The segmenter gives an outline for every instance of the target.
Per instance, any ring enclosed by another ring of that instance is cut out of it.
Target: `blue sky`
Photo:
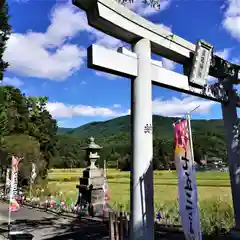
[[[106,35],[88,26],[85,13],[80,10],[67,1],[41,0],[9,0],[9,12],[11,16],[10,24],[13,28],[13,33],[8,43],[4,57],[10,64],[9,70],[5,73],[4,84],[9,84],[20,88],[26,95],[39,96],[49,96],[48,109],[57,120],[59,126],[70,127],[76,127],[91,121],[104,120],[129,113],[130,103],[130,80],[116,77],[88,69],[86,65],[86,48],[93,43],[97,43],[109,48],[115,49],[124,43]],[[134,4],[128,7],[154,23],[159,24],[192,43],[196,43],[198,39],[203,39],[214,45],[214,51],[224,58],[237,63],[240,59],[240,0],[161,0],[161,11],[156,11],[140,4],[140,0],[135,0]],[[220,104],[157,87],[153,87],[153,113],[166,116],[178,116],[200,104],[199,109],[193,114],[193,118],[221,118],[221,108]],[[162,59],[164,67],[174,71],[179,71],[180,67],[176,64],[166,59]]]

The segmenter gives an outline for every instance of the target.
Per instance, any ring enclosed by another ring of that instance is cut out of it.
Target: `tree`
[[[153,142],[154,151],[153,152],[153,168],[156,169],[166,169],[167,167],[167,154],[166,143],[161,140],[157,139],[156,138]]]
[[[2,5],[0,4],[0,43],[0,82],[3,78],[3,74],[5,70],[8,66],[9,64],[3,60],[3,55],[6,48],[6,43],[9,38],[10,33],[11,31],[11,27],[8,23],[9,18],[8,13],[8,6],[6,1],[4,0]]]
[[[129,154],[127,154],[119,160],[119,169],[122,171],[129,171],[131,166],[130,165],[131,159],[131,155]]]
[[[107,158],[107,162],[114,165],[115,162],[116,165],[115,165],[118,169],[119,168],[118,164],[119,166],[118,161],[119,161],[121,156],[120,155],[120,154],[113,149],[112,150],[108,157]]]
[[[29,127],[29,133],[32,137],[33,136],[39,140],[40,145],[40,149],[43,155],[43,158],[45,162],[46,166],[41,173],[43,177],[47,177],[47,171],[51,165],[51,161],[56,154],[56,139],[57,125],[56,120],[53,119],[51,115],[46,109],[47,99],[48,101],[47,97],[34,97],[36,98],[30,97],[32,98],[27,98],[27,103],[29,111],[29,116],[30,120],[28,125]]]
[[[85,151],[83,151],[80,147],[85,145],[84,142],[85,142],[83,139],[72,136],[66,135],[58,135],[60,136],[56,136],[56,153],[51,165],[51,167],[64,168],[62,167],[66,166],[66,161],[70,162],[68,163],[69,167],[80,167],[84,167],[88,164],[85,160]]]
[[[21,92],[19,89],[9,86],[4,86],[0,88],[3,95],[4,102],[1,105],[2,114],[0,116],[1,117],[0,122],[4,121],[4,125],[0,126],[0,133],[1,131],[6,132],[3,134],[7,135],[16,134],[28,133],[28,127],[29,113],[28,108],[25,97]],[[1,128],[5,128],[3,130]]]
[[[19,183],[21,186],[21,184],[25,179],[25,182],[29,182],[31,171],[32,162],[37,163],[37,169],[40,169],[44,167],[46,167],[41,165],[41,161],[39,161],[41,158],[40,147],[39,143],[35,138],[28,135],[20,134],[22,135],[17,135],[5,136],[3,139],[0,152],[5,153],[5,159],[1,159],[2,162],[1,163],[2,172],[6,170],[6,168],[11,166],[11,156],[13,155],[18,157],[23,160],[21,160],[19,168]]]
[[[9,86],[2,86],[0,89],[0,94],[2,94],[3,103],[0,106],[0,141],[0,149],[5,149],[4,151],[8,150],[10,155],[13,148],[4,148],[4,142],[6,145],[6,139],[12,137],[13,142],[20,141],[17,145],[19,147],[19,151],[21,150],[25,151],[26,150],[19,139],[19,136],[26,136],[22,141],[26,143],[26,138],[31,137],[32,142],[34,138],[38,142],[41,158],[39,158],[41,167],[39,174],[43,177],[47,176],[47,171],[50,166],[52,160],[56,153],[55,149],[56,143],[56,136],[57,128],[56,121],[52,117],[50,113],[46,110],[47,98],[45,97],[36,97],[28,98],[23,95],[19,89]],[[31,165],[29,161],[26,165]]]
[[[194,149],[194,161],[200,165],[201,165],[201,161],[203,156],[202,155],[201,150],[199,146],[195,146],[193,147]]]

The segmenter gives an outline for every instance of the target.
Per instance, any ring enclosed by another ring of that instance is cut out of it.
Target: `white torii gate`
[[[210,90],[203,93],[203,90],[189,85],[189,81],[187,76],[170,71],[163,68],[160,62],[151,59],[151,52],[158,54],[178,63],[185,64],[189,61],[190,55],[195,52],[195,45],[148,21],[121,5],[112,0],[73,0],[73,4],[86,11],[88,19],[89,25],[94,27],[114,37],[118,38],[131,44],[134,52],[121,48],[117,52],[97,45],[93,45],[88,48],[88,67],[121,76],[131,78],[131,106],[132,128],[132,155],[131,178],[131,239],[137,240],[144,239],[154,239],[154,219],[153,196],[153,175],[152,158],[153,154],[152,121],[152,84],[175,90],[215,101],[222,101],[213,96]],[[222,103],[223,118],[227,137],[228,156],[229,168],[231,180],[233,202],[236,224],[236,228],[240,229],[240,189],[238,158],[236,147],[240,143],[234,138],[236,130],[234,131],[237,121],[237,117],[236,106],[240,106],[234,93],[232,83],[226,84],[228,99],[228,103]]]

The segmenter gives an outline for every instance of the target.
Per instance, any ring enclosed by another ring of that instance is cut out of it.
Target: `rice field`
[[[198,172],[196,177],[197,181],[199,196],[199,201],[203,201],[215,198],[230,202],[231,202],[231,193],[229,176],[227,172]],[[77,192],[76,185],[79,184],[79,178],[81,177],[83,169],[53,169],[49,171],[48,178],[48,187],[51,192],[61,192],[64,197],[70,198],[75,201],[77,197]],[[108,169],[107,174],[108,182],[110,190],[110,202],[114,205],[122,205],[128,208],[130,193],[130,172],[123,172],[113,169]],[[170,172],[168,171],[154,171],[154,201],[157,205],[177,199],[177,175],[175,171]]]
[[[197,172],[196,177],[197,181],[200,211],[201,230],[205,234],[211,236],[216,236],[219,231],[223,228],[227,230],[234,226],[234,218],[232,206],[230,182],[228,172]],[[154,203],[155,211],[160,211],[163,216],[164,221],[173,224],[181,224],[180,219],[177,197],[177,175],[175,171],[154,171]],[[69,198],[73,200],[73,202],[77,200],[78,193],[76,187],[82,174],[83,169],[51,169],[48,174],[47,192],[55,196],[61,193],[61,198],[65,199]],[[108,169],[107,173],[108,183],[110,190],[110,205],[114,208],[119,210],[120,206],[124,210],[129,212],[130,208],[130,172],[122,172],[112,169]]]

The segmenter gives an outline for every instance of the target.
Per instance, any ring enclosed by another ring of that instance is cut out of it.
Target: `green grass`
[[[198,172],[196,177],[198,186],[224,187],[230,187],[229,177],[228,173],[222,172]],[[69,170],[58,169],[52,170],[49,174],[49,181],[61,181],[68,182],[66,181],[73,182],[78,181],[80,176],[82,175],[82,169],[75,169],[71,171]],[[173,186],[177,185],[177,175],[175,171],[171,172],[165,171],[154,171],[154,184],[157,185],[173,185]],[[129,184],[130,180],[130,172],[121,172],[113,169],[109,169],[107,176],[109,183],[124,184]]]
[[[233,226],[234,220],[232,206],[230,182],[228,173],[222,172],[197,172],[196,176],[198,188],[199,202],[201,214],[201,227],[203,232],[209,235],[213,234],[223,228],[228,229]],[[154,171],[154,203],[155,211],[160,210],[169,223],[180,224],[177,197],[177,173],[174,171]],[[76,201],[78,193],[75,185],[79,184],[79,179],[82,174],[82,169],[74,169],[71,171],[68,169],[54,169],[49,171],[47,191],[53,193],[54,196],[58,192],[62,192],[63,199],[70,198],[74,201]],[[112,169],[108,169],[107,174],[110,191],[110,203],[113,208],[119,209],[121,205],[126,212],[130,210],[130,172],[122,172]]]
[[[196,177],[198,186],[199,196],[200,201],[203,200],[209,199],[213,197],[230,201],[231,199],[230,183],[228,173],[222,172],[198,172]],[[82,169],[74,169],[71,171],[68,169],[65,170],[61,169],[55,169],[49,172],[49,182],[48,184],[51,191],[61,191],[64,196],[69,196],[75,200],[77,196],[76,185],[79,184],[79,178],[82,174]],[[177,196],[177,175],[175,171],[170,172],[168,171],[154,171],[154,197],[155,203],[162,203],[168,201],[176,200]],[[121,204],[125,205],[129,202],[130,180],[130,172],[122,172],[112,169],[108,169],[107,174],[111,197],[111,203],[115,205]]]

